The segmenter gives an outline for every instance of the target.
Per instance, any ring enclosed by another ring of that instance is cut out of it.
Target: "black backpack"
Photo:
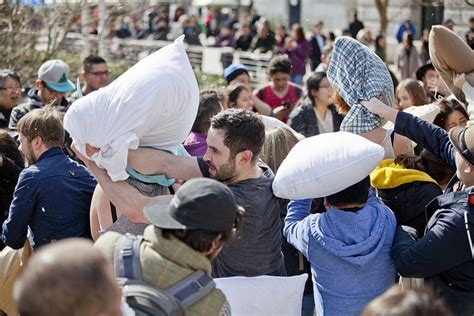
[[[186,278],[176,284],[165,290],[154,287],[146,283],[142,280],[141,267],[139,257],[140,249],[140,245],[143,239],[140,235],[139,237],[129,234],[125,234],[119,239],[115,247],[114,260],[115,273],[125,299],[128,304],[134,311],[137,316],[160,315],[187,315],[187,311],[188,307],[205,297],[215,288],[215,283],[209,275],[203,270],[198,270]]]

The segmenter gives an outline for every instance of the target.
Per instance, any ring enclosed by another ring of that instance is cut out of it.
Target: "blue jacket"
[[[474,260],[466,229],[465,216],[467,215],[471,238],[474,241],[474,187],[463,190],[442,195],[435,199],[426,207],[428,212],[435,212],[429,221],[423,238],[417,241],[412,231],[405,227],[397,229],[392,254],[397,270],[402,276],[409,277],[429,278],[442,295],[447,304],[456,315],[474,315]],[[454,168],[455,168],[455,148],[449,140],[447,133],[442,129],[403,112],[399,112],[395,126],[395,132],[405,136],[420,144]]]
[[[25,169],[21,173],[14,193],[14,197],[10,207],[8,219],[3,223],[2,238],[5,244],[15,249],[23,247],[27,234],[28,226],[31,230],[33,239],[33,247],[37,247],[53,241],[70,237],[86,237],[90,238],[89,211],[92,196],[95,186],[95,181],[86,168],[68,158],[58,146],[49,149],[41,155],[35,164]]]
[[[402,111],[399,112],[396,119],[394,131],[396,133],[407,137],[423,147],[445,162],[450,167],[456,171],[455,156],[456,151],[454,146],[450,141],[447,132],[443,129],[426,121],[420,119]]]
[[[401,43],[403,39],[403,35],[405,32],[409,32],[410,33],[415,37],[416,33],[416,29],[413,23],[410,22],[409,24],[409,28],[407,29],[405,28],[404,21],[402,21],[399,25],[397,30],[396,37],[398,42]]]
[[[371,196],[363,208],[355,212],[341,210],[332,208],[323,213],[310,215],[311,200],[305,200],[291,201],[288,206],[288,213],[285,221],[284,234],[290,244],[303,253],[310,263],[313,276],[314,295],[317,315],[359,315],[365,306],[372,300],[394,284],[396,272],[390,253],[396,226],[396,220],[391,210],[378,201],[377,197]]]

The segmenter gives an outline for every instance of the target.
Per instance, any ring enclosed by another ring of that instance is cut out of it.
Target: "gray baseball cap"
[[[50,60],[42,64],[38,71],[38,78],[46,83],[49,87],[55,91],[60,92],[69,92],[74,90],[75,86],[72,81],[69,80],[69,76],[70,70],[69,66],[63,61],[58,59]]]

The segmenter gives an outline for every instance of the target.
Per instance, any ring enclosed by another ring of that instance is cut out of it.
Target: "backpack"
[[[123,297],[132,310],[134,310],[136,316],[163,315],[177,316],[180,315],[187,315],[187,310],[190,306],[208,295],[215,287],[215,283],[209,275],[203,270],[199,270],[167,289],[165,290],[157,288],[148,284],[142,280],[141,267],[139,258],[140,250],[140,245],[143,239],[141,235],[138,237],[128,233],[120,237],[115,247],[114,258],[114,265],[117,281],[122,289]]]

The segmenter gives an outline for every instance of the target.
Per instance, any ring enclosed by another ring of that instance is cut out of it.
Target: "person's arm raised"
[[[382,102],[376,98],[373,98],[368,101],[363,101],[359,102],[365,107],[372,113],[384,118],[394,123],[395,123],[397,116],[399,111],[391,107],[386,105]]]
[[[408,138],[420,145],[434,154],[452,168],[456,169],[455,158],[455,148],[449,140],[447,132],[441,128],[403,111],[399,111],[384,104],[376,98],[373,98],[369,101],[362,101],[361,104],[367,108],[371,112],[387,119],[393,122],[395,126],[394,131],[395,133]],[[405,151],[400,149],[397,154],[403,153]],[[401,144],[401,148],[403,148],[403,144]]]
[[[168,203],[172,197],[171,195],[165,195],[153,197],[149,197],[142,195],[139,191],[132,187],[124,181],[113,182],[107,173],[105,169],[100,168],[91,160],[83,156],[79,151],[72,147],[78,158],[82,160],[88,169],[94,176],[104,191],[110,201],[117,207],[122,209],[129,220],[133,221],[137,218],[142,218],[143,209],[146,205],[155,204]]]
[[[148,148],[140,148],[136,150],[129,150],[128,157],[128,165],[138,172],[145,175],[159,174],[163,174],[170,178],[185,180],[189,180],[189,179],[203,176],[200,170],[198,162],[196,157],[188,157],[176,156],[160,150]]]

